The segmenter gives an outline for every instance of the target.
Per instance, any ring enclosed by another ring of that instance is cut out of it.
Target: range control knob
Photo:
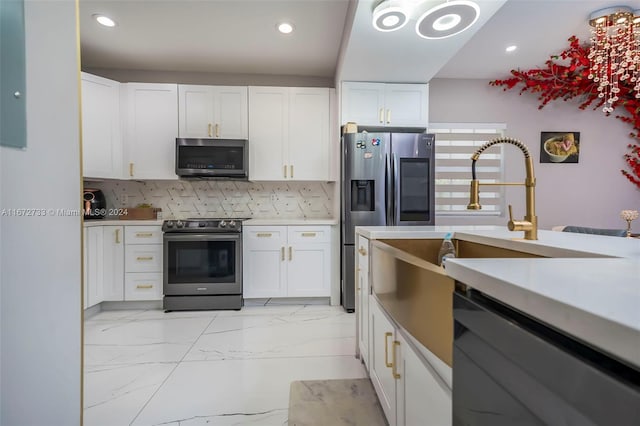
[[[174,221],[170,220],[166,222],[165,223],[166,227],[169,228],[173,228],[175,225]]]
[[[236,226],[236,222],[233,220],[231,220],[228,224],[230,228],[235,228]]]
[[[176,220],[176,225],[178,228],[182,228],[186,225],[185,224],[183,221],[179,220],[177,222]]]
[[[218,226],[221,228],[225,228],[227,226],[227,222],[224,220],[222,220],[220,221]]]

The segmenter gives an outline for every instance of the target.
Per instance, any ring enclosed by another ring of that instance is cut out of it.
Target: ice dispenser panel
[[[374,191],[375,181],[373,180],[351,180],[351,211],[374,211],[375,201]]]

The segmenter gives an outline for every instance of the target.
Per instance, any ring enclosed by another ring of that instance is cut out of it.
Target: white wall
[[[519,88],[505,92],[499,87],[491,87],[486,80],[435,79],[430,82],[429,122],[494,123],[507,123],[506,136],[517,138],[527,145],[532,154],[537,181],[536,192],[536,211],[541,229],[549,229],[553,226],[569,224],[608,228],[626,228],[626,223],[620,219],[619,214],[622,209],[640,209],[640,191],[621,174],[620,170],[626,168],[623,156],[627,152],[626,145],[634,141],[628,136],[632,127],[613,116],[607,117],[599,110],[580,110],[576,102],[553,101],[539,111],[537,96],[529,93],[518,96]],[[580,131],[580,155],[578,164],[566,164],[540,163],[540,131]],[[506,146],[507,163],[505,169],[507,181],[524,181],[524,162],[520,151],[516,147]],[[515,217],[524,216],[524,188],[514,187],[507,190],[507,202],[513,204]],[[478,219],[438,217],[437,224],[455,224],[478,223],[506,224],[505,217]],[[634,232],[640,232],[640,221],[635,221]]]
[[[79,425],[81,416],[81,225],[79,217],[48,216],[26,217],[0,216],[0,294],[1,380],[0,424],[8,426],[19,425]],[[77,209],[80,203],[79,117],[78,98],[79,77],[77,55],[75,0],[25,0],[27,88],[27,147],[26,151],[1,148],[0,183],[0,208]]]

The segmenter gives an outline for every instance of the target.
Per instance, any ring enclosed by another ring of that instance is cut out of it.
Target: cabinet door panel
[[[290,175],[285,170],[286,160],[284,156],[284,150],[287,145],[289,136],[288,127],[288,88],[274,87],[249,87],[249,115],[251,119],[249,125],[249,131],[250,147],[249,151],[250,159],[249,180],[284,180]]]
[[[384,315],[378,305],[374,297],[370,295],[370,320],[369,324],[370,328],[370,368],[369,370],[371,379],[388,422],[390,426],[396,426],[396,385],[395,380],[392,374],[392,369],[388,367],[386,361],[391,362],[394,336],[394,329],[393,325]]]
[[[104,267],[104,301],[124,301],[124,237],[123,226],[104,226],[104,251],[103,255]]]
[[[344,82],[342,86],[342,124],[349,122],[355,122],[359,125],[371,125],[380,126],[384,125],[384,110],[385,106],[384,101],[384,84],[376,83]]]
[[[213,122],[213,90],[211,86],[188,85],[178,85],[179,95],[179,136],[183,138],[209,138],[213,136],[212,130]]]
[[[288,270],[288,290],[287,295],[290,297],[330,297],[329,263],[330,249],[329,244],[312,244],[304,245],[300,244],[294,246],[290,245],[290,255],[287,266]]]
[[[289,152],[290,178],[297,180],[320,180],[325,181],[329,180],[329,150],[330,146],[329,135],[329,88],[292,88],[290,94],[290,118]]]
[[[246,87],[232,86],[220,86],[215,89],[214,110],[215,123],[218,127],[214,129],[214,137],[226,139],[247,139],[248,135],[248,107],[247,100],[248,96]]]
[[[356,259],[356,288],[358,305],[356,308],[356,313],[358,316],[358,334],[360,354],[361,358],[367,367],[369,366],[369,361],[368,357],[369,353],[369,268],[368,264],[369,260],[368,251],[368,239],[358,235],[357,242],[357,249],[358,254]],[[365,251],[360,251],[361,248]]]
[[[87,255],[87,308],[96,305],[104,300],[103,283],[104,266],[103,259],[103,227],[99,226],[88,227],[84,230],[87,234],[87,243],[85,248]]]
[[[397,410],[398,426],[409,426],[418,425],[431,426],[452,425],[451,391],[439,377],[434,370],[427,365],[426,361],[422,361],[401,335],[397,333],[396,340],[401,344],[396,349],[396,356],[399,360],[398,370],[401,377],[398,381],[397,394],[398,405]]]
[[[127,136],[126,143],[128,147],[129,167],[128,174],[130,178],[141,179],[179,179],[175,173],[175,139],[178,134],[178,117],[177,84],[156,84],[130,83],[125,85],[127,93]]]
[[[425,84],[385,84],[385,125],[390,126],[412,126],[427,127],[428,121],[428,112],[427,108],[428,102],[428,86]]]
[[[246,255],[243,260],[249,267],[244,269],[245,273],[243,277],[243,297],[248,298],[282,297],[286,296],[286,277],[285,260],[283,260],[284,246],[277,248],[256,248],[245,250]]]
[[[107,79],[82,72],[82,117],[83,173],[84,177],[107,178],[123,178],[122,168],[123,154],[122,138],[120,128],[120,83]]]

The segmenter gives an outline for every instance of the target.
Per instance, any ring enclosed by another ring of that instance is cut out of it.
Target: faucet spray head
[[[476,179],[472,179],[470,186],[470,201],[467,207],[468,210],[480,210],[481,206],[479,202],[479,181]]]

